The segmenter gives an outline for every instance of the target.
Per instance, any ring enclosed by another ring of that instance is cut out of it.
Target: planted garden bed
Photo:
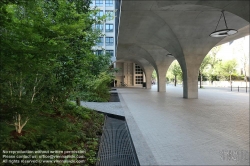
[[[80,159],[76,158],[78,160],[84,161],[86,165],[95,165],[97,158],[97,153],[99,144],[99,140],[101,136],[104,122],[104,115],[83,107],[79,107],[69,102],[63,109],[56,113],[53,111],[45,111],[41,112],[35,117],[31,117],[30,119],[24,127],[21,133],[16,133],[14,126],[9,125],[14,121],[8,117],[7,114],[1,114],[1,118],[5,119],[5,121],[1,121],[0,124],[1,128],[0,129],[1,134],[0,138],[1,154],[1,162],[7,158],[3,158],[3,151],[36,151],[40,150],[45,151],[84,151]],[[63,157],[64,153],[58,153],[62,158],[57,159],[66,160]],[[31,164],[28,165],[39,165],[37,163]],[[50,165],[41,163],[40,165]],[[17,160],[22,160],[22,157]],[[7,166],[10,163],[6,163]]]

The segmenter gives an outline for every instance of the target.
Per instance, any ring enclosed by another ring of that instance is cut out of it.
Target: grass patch
[[[38,113],[29,120],[27,124],[23,129],[22,134],[17,134],[14,127],[6,123],[12,123],[13,119],[11,119],[6,115],[1,115],[1,117],[7,121],[0,121],[0,129],[1,161],[3,161],[3,150],[8,151],[14,151],[27,150],[36,151],[40,150],[47,151],[72,151],[76,150],[87,151],[84,154],[85,165],[94,165],[97,160],[97,154],[99,142],[100,137],[102,132],[102,128],[104,123],[104,115],[83,107],[77,106],[71,103],[67,103],[66,105],[61,108],[58,112],[50,111],[43,111]],[[44,165],[36,163],[34,164],[28,164],[31,165]],[[0,165],[4,165],[2,162]],[[69,163],[64,165],[70,165]],[[46,165],[51,165],[49,164],[43,164]],[[70,164],[73,165],[78,165],[76,164]]]

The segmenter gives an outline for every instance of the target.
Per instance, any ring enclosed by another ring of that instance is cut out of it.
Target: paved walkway
[[[199,99],[184,99],[182,96],[182,86],[175,87],[171,85],[166,86],[168,92],[156,92],[157,88],[155,84],[152,89],[132,88],[118,88],[119,95],[124,112],[138,156],[141,165],[249,165],[249,93],[244,93],[232,92],[225,90],[205,88],[206,89],[199,89]]]
[[[100,112],[112,114],[121,116],[125,116],[123,109],[120,102],[85,102],[81,101],[81,105]]]

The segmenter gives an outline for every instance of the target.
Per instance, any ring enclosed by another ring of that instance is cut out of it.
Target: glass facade
[[[96,45],[92,47],[96,55],[100,55],[105,52],[105,53],[110,54],[111,61],[114,62],[116,59],[117,36],[118,30],[118,26],[117,20],[119,23],[119,16],[118,14],[115,18],[116,13],[120,14],[121,2],[121,0],[90,0],[90,6],[92,10],[98,9],[99,11],[95,14],[92,15],[93,19],[96,19],[101,17],[106,16],[106,19],[97,23],[93,25],[92,26],[93,30],[97,30],[100,31],[100,36],[96,41]],[[101,53],[101,49],[102,50],[104,51]]]

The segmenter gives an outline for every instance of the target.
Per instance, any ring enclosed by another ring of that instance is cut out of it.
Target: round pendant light
[[[225,17],[224,12],[223,10],[221,11],[222,13],[215,29],[216,30],[209,35],[212,37],[224,37],[232,35],[237,33],[238,31],[234,29],[228,29],[228,28]],[[226,29],[217,30],[218,25],[222,16],[223,15],[226,28]]]
[[[170,57],[175,57],[170,53],[168,53],[167,56]]]

